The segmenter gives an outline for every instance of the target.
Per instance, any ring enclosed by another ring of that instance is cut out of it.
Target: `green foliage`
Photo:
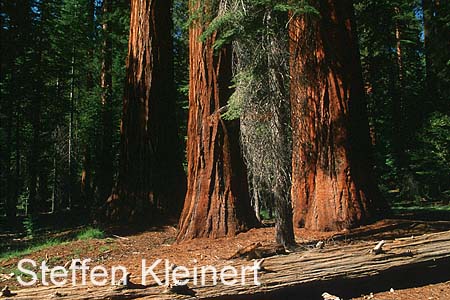
[[[274,6],[274,11],[287,12],[291,13],[293,17],[294,16],[303,14],[307,14],[313,16],[319,17],[320,15],[319,11],[314,6],[309,4],[311,2],[309,1],[303,0],[301,1],[291,1],[290,3],[280,2],[276,3]],[[262,2],[274,2],[272,1],[259,1]]]
[[[172,33],[173,37],[174,67],[174,81],[176,89],[176,118],[178,125],[178,129],[179,139],[182,143],[183,147],[179,151],[183,151],[184,157],[183,165],[185,170],[187,169],[187,164],[185,152],[187,137],[187,125],[189,102],[189,44],[188,29],[189,25],[188,8],[188,0],[176,0],[173,2],[172,19],[174,24]]]
[[[105,233],[101,230],[97,228],[88,227],[78,234],[76,238],[78,240],[83,240],[98,239],[102,239],[105,237]]]
[[[226,44],[228,44],[237,39],[241,39],[248,34],[260,32],[266,28],[261,27],[260,18],[267,11],[272,11],[273,15],[291,12],[292,15],[306,14],[318,17],[319,13],[315,7],[310,5],[308,1],[293,1],[289,3],[281,0],[248,0],[241,2],[239,1],[228,4],[235,7],[229,8],[224,11],[220,11],[218,15],[212,18],[205,18],[204,21],[206,28],[200,38],[201,42],[215,34],[217,34],[214,46],[215,50],[221,49]],[[246,8],[240,10],[241,5]],[[204,11],[201,6],[200,11]]]
[[[124,0],[114,1],[113,12],[108,15],[102,15],[99,1],[89,0],[50,0],[46,1],[9,1],[0,7],[2,66],[0,82],[1,97],[7,101],[1,103],[0,152],[7,154],[0,158],[1,175],[0,203],[14,198],[19,214],[59,211],[68,207],[81,205],[79,189],[82,170],[85,158],[95,161],[100,153],[98,142],[102,130],[101,113],[101,100],[100,74],[102,63],[102,46],[106,35],[102,32],[101,21],[109,20],[112,28],[109,34],[113,45],[113,137],[116,154],[118,149],[121,109],[129,26],[129,2]],[[94,178],[97,171],[94,164],[89,167],[90,189],[94,191]],[[68,130],[72,112],[73,116],[71,137]],[[71,144],[71,170],[69,166],[69,139]],[[32,203],[37,211],[30,210]],[[95,203],[94,198],[87,203]],[[3,173],[8,168],[8,173]]]
[[[270,216],[270,214],[268,210],[263,209],[263,210],[260,211],[260,216],[262,220],[273,220],[273,216]]]
[[[251,84],[255,78],[254,74],[250,70],[242,71],[236,73],[233,79],[234,84],[231,88],[235,89],[235,91],[230,97],[228,104],[228,108],[227,112],[222,115],[222,118],[226,120],[232,120],[239,119],[243,112],[243,105],[246,97],[245,93],[241,93],[239,89],[237,91],[235,87],[241,87],[247,85],[247,86]]]
[[[63,239],[55,238],[50,238],[43,241],[39,240],[35,241],[32,236],[28,236],[27,239],[31,238],[32,244],[27,249],[7,251],[0,254],[0,262],[13,258],[21,257],[53,247],[66,244],[71,241],[84,240],[101,239],[105,238],[105,234],[101,229],[91,227],[87,227],[78,234],[73,238],[61,238]],[[105,248],[99,251],[107,251]]]
[[[419,179],[423,184],[422,191],[423,195],[429,199],[439,199],[447,201],[450,199],[450,181],[448,180],[450,175],[450,116],[439,112],[431,115],[425,123],[424,128],[419,131],[418,136],[419,143],[417,148],[412,151],[412,168]]]
[[[32,238],[35,232],[35,221],[33,217],[34,216],[26,216],[28,217],[24,218],[23,225],[24,226],[27,237]]]
[[[437,160],[437,156],[433,153],[430,142],[443,143],[438,135],[424,132],[431,130],[427,120],[434,114],[433,110],[446,111],[443,105],[435,105],[440,102],[437,97],[432,100],[427,85],[424,42],[423,37],[423,14],[421,1],[384,1],[358,0],[355,5],[364,78],[366,86],[370,123],[375,144],[375,164],[379,179],[379,185],[384,197],[389,198],[393,201],[411,200],[421,198],[432,198],[437,196],[429,191],[443,184],[443,170],[439,163],[433,165],[430,161]],[[427,134],[429,138],[428,143],[423,140]],[[429,185],[434,181],[437,185]]]

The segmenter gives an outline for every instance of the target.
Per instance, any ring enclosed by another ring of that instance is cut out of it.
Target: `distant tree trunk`
[[[396,47],[395,58],[396,64],[394,65],[393,72],[395,74],[392,79],[393,108],[392,113],[393,127],[393,148],[399,173],[402,174],[403,170],[406,166],[405,147],[405,139],[404,122],[403,95],[403,62],[401,42],[401,29],[398,19],[395,22],[395,41]],[[399,15],[399,8],[395,7],[395,14]]]
[[[12,140],[13,118],[13,106],[12,99],[8,99],[6,105],[6,115],[7,119],[6,126],[6,151],[5,155],[4,159],[6,160],[5,165],[5,171],[6,189],[5,193],[6,199],[6,203],[5,207],[6,211],[6,215],[10,224],[15,221],[17,210],[17,198],[14,192],[14,182],[12,174],[12,163],[11,159],[12,147]]]
[[[450,107],[448,99],[448,94],[450,90],[450,85],[448,80],[445,76],[448,72],[448,65],[449,57],[447,49],[450,47],[450,31],[448,28],[448,16],[450,13],[450,2],[439,0],[422,0],[424,32],[425,62],[426,60],[426,81],[427,85],[426,96],[427,103],[430,106],[427,111],[440,111],[446,113],[450,113]]]
[[[163,0],[132,0],[128,57],[127,64],[127,77],[123,107],[123,113],[121,129],[121,141],[119,175],[117,185],[114,192],[108,201],[108,215],[110,219],[117,221],[127,221],[138,222],[150,220],[151,214],[163,211],[169,213],[176,213],[184,194],[185,182],[181,159],[178,155],[179,146],[175,118],[175,105],[173,80],[171,26],[171,1]]]
[[[35,90],[31,100],[31,115],[32,137],[31,145],[28,157],[29,179],[29,211],[32,216],[45,210],[43,203],[42,194],[39,192],[44,180],[40,177],[41,171],[41,130],[42,132],[41,123],[42,105],[41,101],[43,84],[41,76],[41,65],[43,62],[43,54],[41,48],[37,55],[37,68],[33,83]],[[37,40],[38,47],[42,47],[40,38]]]
[[[14,102],[12,96],[8,99],[4,99],[0,107],[6,116],[6,123],[1,122],[1,127],[6,129],[6,139],[5,144],[0,146],[0,150],[3,152],[3,147],[5,147],[4,151],[4,155],[1,155],[0,160],[0,182],[2,185],[0,189],[1,196],[0,200],[4,200],[4,208],[9,223],[15,222],[17,206],[16,199],[13,194],[12,158],[11,160],[12,148],[13,126]],[[10,68],[13,70],[10,66],[15,64],[10,57],[1,58],[5,60],[0,65],[0,82],[4,84],[6,76],[5,72]],[[4,38],[6,35],[6,30],[4,30],[3,23],[4,18],[0,16],[0,33]],[[6,55],[8,49],[2,48],[1,55]],[[3,98],[7,98],[3,91],[0,95]],[[12,79],[11,81],[14,82],[14,70],[11,75]],[[5,184],[3,186],[3,180]],[[5,199],[2,199],[4,195]]]
[[[21,159],[21,142],[22,138],[21,133],[20,107],[20,103],[17,102],[15,107],[16,111],[15,134],[15,165],[14,188],[14,192],[13,199],[17,206],[18,199],[20,194],[21,186],[22,188],[21,173],[21,166],[22,168]]]
[[[82,206],[85,208],[91,207],[92,203],[92,165],[91,154],[90,145],[86,144],[83,151],[83,166],[81,174],[81,188]],[[56,163],[54,166],[56,171]]]
[[[54,213],[59,210],[59,206],[57,203],[57,184],[58,179],[57,164],[57,144],[55,140],[53,147],[54,151],[53,162],[52,187],[51,206],[51,212]]]
[[[95,43],[96,22],[95,21],[95,1],[97,0],[89,0],[88,3],[88,24],[89,42],[90,44],[88,48],[88,58],[92,60],[94,59]],[[89,68],[88,72],[87,73],[87,82],[86,86],[87,90],[91,93],[93,88],[94,88],[94,75],[93,68]]]
[[[85,207],[91,207],[93,198],[92,191],[92,183],[91,148],[89,145],[89,141],[86,141],[84,146],[82,163],[81,182],[80,190],[81,194],[82,204]],[[94,59],[95,35],[95,0],[88,0],[88,19],[89,45],[87,52],[87,56],[92,62]],[[90,97],[93,93],[94,87],[94,75],[93,68],[89,66],[86,78],[86,90]]]
[[[219,110],[226,105],[231,94],[230,88],[232,75],[231,62],[231,46],[225,46],[215,54],[213,47],[216,37],[215,32],[203,42],[199,40],[207,25],[200,20],[194,20],[190,27],[189,34],[190,76],[188,134],[187,150],[188,168],[188,187],[183,210],[179,224],[178,241],[202,237],[218,237],[234,235],[253,226],[257,221],[250,203],[246,173],[239,145],[239,123],[235,121],[226,121],[222,119]],[[192,0],[189,2],[191,15],[195,13],[214,14],[217,8],[213,6],[214,1],[208,0],[203,2]]]
[[[103,34],[102,57],[101,82],[102,94],[101,99],[102,129],[101,148],[99,160],[98,175],[98,192],[100,201],[104,201],[111,192],[113,183],[113,162],[112,145],[113,127],[112,104],[113,91],[112,88],[112,51],[111,28],[110,19],[112,11],[112,0],[103,0],[103,16],[104,20],[102,26]]]
[[[392,103],[393,137],[392,144],[394,157],[396,161],[397,171],[401,187],[401,193],[411,199],[417,196],[419,192],[417,188],[418,185],[414,178],[408,162],[408,157],[406,152],[408,140],[411,134],[408,130],[408,116],[407,112],[408,108],[408,103],[405,99],[404,92],[404,57],[402,43],[403,27],[398,17],[395,23],[395,42],[396,46],[395,59],[396,63],[395,66],[394,75],[392,79],[392,85],[393,105]],[[397,16],[400,16],[400,9],[395,6],[394,11]]]
[[[376,189],[369,157],[371,152],[361,69],[355,28],[353,17],[353,4],[351,0],[310,1],[320,13],[320,17],[309,14],[297,16],[290,22],[291,82],[292,125],[293,129],[293,152],[292,197],[294,205],[294,225],[313,230],[338,230],[355,226],[368,221],[371,214]]]
[[[32,114],[31,118],[32,122],[32,140],[30,150],[28,157],[29,185],[29,198],[28,203],[29,209],[29,213],[33,215],[38,213],[42,208],[40,204],[40,199],[38,191],[38,176],[40,165],[40,143],[41,121],[40,123],[41,115],[41,111],[40,96],[38,95],[33,99],[32,110],[31,108]]]
[[[72,45],[71,69],[70,74],[71,79],[70,82],[70,90],[69,97],[70,101],[68,135],[68,171],[67,190],[68,188],[67,195],[67,199],[66,208],[71,208],[73,204],[73,152],[74,130],[74,121],[75,99],[75,61],[75,45]]]
[[[429,103],[433,105],[433,101],[437,94],[437,90],[436,81],[437,79],[434,71],[434,67],[432,55],[433,50],[434,30],[433,18],[434,14],[434,0],[422,0],[423,19],[424,29],[424,40],[425,54],[425,58],[426,66],[425,64],[426,74],[427,92],[429,96]]]
[[[53,139],[54,143],[53,148],[54,153],[53,164],[53,177],[52,200],[52,212],[58,212],[61,210],[63,202],[63,198],[58,195],[58,191],[60,190],[60,185],[59,181],[60,173],[58,172],[59,168],[60,151],[58,146],[59,136],[61,130],[59,125],[57,125],[53,133]],[[56,101],[60,101],[62,96],[60,82],[60,76],[58,75],[56,76],[55,89]]]

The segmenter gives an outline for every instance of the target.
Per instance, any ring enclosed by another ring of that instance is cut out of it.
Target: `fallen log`
[[[324,286],[344,280],[353,279],[367,279],[388,272],[395,272],[405,267],[412,268],[416,266],[431,266],[443,263],[450,264],[450,231],[446,231],[414,237],[386,240],[382,252],[377,255],[370,253],[374,246],[373,241],[369,242],[342,243],[328,246],[322,249],[315,248],[289,254],[271,257],[264,260],[264,267],[272,272],[260,272],[260,286],[251,285],[243,286],[239,285],[227,286],[222,284],[214,285],[208,281],[206,286],[193,286],[190,282],[188,287],[195,292],[195,297],[173,293],[167,293],[167,288],[153,285],[143,289],[127,289],[118,291],[110,287],[74,287],[70,286],[60,287],[39,287],[13,291],[18,294],[12,299],[47,299],[54,298],[58,293],[64,295],[64,299],[78,300],[85,299],[160,299],[251,299],[252,295],[263,295],[290,288],[295,288],[314,283],[320,283]],[[248,265],[248,261],[237,259],[222,264],[235,266]]]

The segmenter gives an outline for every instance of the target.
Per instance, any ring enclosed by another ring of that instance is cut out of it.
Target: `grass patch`
[[[79,258],[81,256],[82,252],[83,252],[81,248],[76,248],[72,250],[72,254],[73,258]]]
[[[83,240],[98,239],[102,239],[105,237],[105,233],[101,230],[97,228],[88,227],[82,231],[77,235],[76,240]]]
[[[432,205],[404,205],[401,204],[393,206],[393,210],[413,211],[431,211],[429,212],[436,211],[450,211],[450,205],[430,204]]]
[[[106,245],[103,245],[99,247],[99,251],[100,253],[104,253],[110,251],[111,249],[111,247]]]
[[[62,239],[64,240],[58,239],[49,239],[45,241],[41,242],[36,242],[32,245],[27,248],[19,250],[12,250],[0,253],[0,262],[11,259],[30,255],[30,254],[44,250],[48,248],[65,244],[71,241],[82,240],[101,239],[105,237],[105,233],[101,230],[97,228],[87,227],[72,239],[68,240]]]
[[[40,251],[55,246],[64,244],[65,242],[62,241],[57,239],[52,239],[45,242],[31,246],[28,248],[21,250],[17,250],[9,251],[2,253],[0,253],[0,262],[10,259],[24,256],[29,255],[32,253]]]

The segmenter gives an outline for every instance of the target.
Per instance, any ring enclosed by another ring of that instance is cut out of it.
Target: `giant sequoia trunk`
[[[108,217],[114,221],[124,221],[139,222],[151,219],[151,213],[162,210],[172,212],[181,202],[184,189],[184,175],[181,162],[181,158],[177,155],[179,146],[178,142],[173,93],[173,81],[171,29],[171,1],[163,0],[132,0],[131,5],[131,14],[128,58],[127,63],[127,77],[123,107],[123,113],[121,129],[121,141],[119,175],[116,189],[109,201]]]
[[[207,25],[201,22],[202,17],[198,17],[191,25],[189,34],[190,78],[189,103],[188,138],[187,147],[188,171],[188,188],[184,206],[179,225],[178,240],[182,240],[200,237],[217,237],[233,235],[248,228],[256,223],[256,218],[250,204],[248,192],[247,178],[239,146],[239,124],[235,121],[226,121],[222,119],[220,109],[226,105],[231,92],[231,50],[229,46],[224,47],[215,54],[213,49],[216,33],[209,37],[203,43],[199,40]],[[215,11],[212,0],[202,1],[190,0],[190,14],[201,12],[205,15]]]
[[[370,150],[368,123],[364,98],[363,85],[356,34],[353,19],[353,6],[350,0],[319,0],[310,2],[319,10],[320,16],[308,15],[295,16],[290,24],[291,80],[292,121],[293,131],[293,153],[292,196],[294,207],[294,225],[315,230],[337,230],[354,226],[367,221],[370,216],[375,189],[369,156]]]

